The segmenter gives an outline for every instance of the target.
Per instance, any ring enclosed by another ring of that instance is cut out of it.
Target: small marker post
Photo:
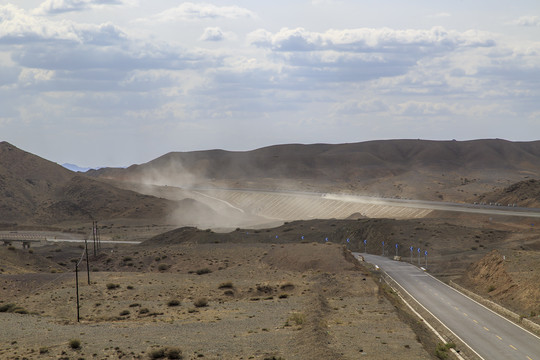
[[[365,253],[367,253],[367,239],[365,239],[364,242]]]

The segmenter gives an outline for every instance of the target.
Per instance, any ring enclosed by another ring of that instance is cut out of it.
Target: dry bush
[[[206,307],[208,304],[208,300],[205,298],[200,298],[195,301],[194,302],[194,306],[198,308],[201,307]]]

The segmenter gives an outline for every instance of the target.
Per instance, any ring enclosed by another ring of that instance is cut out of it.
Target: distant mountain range
[[[105,168],[78,173],[22,150],[6,142],[0,142],[0,223],[37,224],[54,224],[95,219],[124,219],[156,221],[166,221],[172,212],[178,211],[187,223],[194,222],[197,218],[229,216],[227,209],[211,209],[192,199],[172,196],[166,199],[171,192],[164,186],[189,188],[193,187],[350,193],[383,197],[466,202],[485,201],[521,206],[540,207],[540,181],[532,181],[540,178],[540,141],[526,142],[496,140],[453,141],[394,140],[332,145],[328,144],[299,145],[295,144],[274,146],[243,152],[216,150],[189,152],[171,152],[147,163],[126,168]],[[158,185],[152,193],[161,197],[140,194],[149,184]]]
[[[215,187],[296,190],[326,192],[342,192],[389,197],[412,198],[431,200],[472,201],[479,195],[531,178],[540,178],[540,141],[528,142],[513,142],[497,139],[468,141],[390,140],[333,145],[329,144],[300,145],[296,144],[271,146],[251,151],[239,152],[216,150],[189,152],[172,152],[144,164],[131,166],[125,169],[109,168],[88,171],[89,176],[120,181],[184,187]]]
[[[97,170],[101,168],[101,167],[96,168],[92,168],[88,167],[84,168],[78,166],[74,164],[66,163],[65,163],[60,166],[63,166],[65,168],[74,172],[86,172],[89,170]]]

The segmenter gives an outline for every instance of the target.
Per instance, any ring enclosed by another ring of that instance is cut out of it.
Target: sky
[[[193,1],[151,0],[0,0],[0,139],[57,163],[72,163],[82,166],[126,166],[143,163],[169,152],[219,149],[242,151],[283,143],[341,143],[388,139],[466,140],[485,138],[501,138],[514,141],[540,140],[540,0],[489,1],[393,0],[235,0]]]

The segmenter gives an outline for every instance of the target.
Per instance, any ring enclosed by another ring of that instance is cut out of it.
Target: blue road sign
[[[396,244],[395,247],[398,248],[398,244]]]
[[[421,249],[419,247],[418,249],[418,253],[420,253]]]
[[[426,249],[425,254],[427,257],[427,253],[428,253]]]
[[[350,239],[348,237],[347,240],[348,244],[350,241]]]
[[[302,234],[301,239],[304,240],[304,236]]]
[[[328,242],[328,237],[327,238],[326,236],[325,241]]]
[[[364,242],[364,244],[367,244],[367,239],[365,239]]]

